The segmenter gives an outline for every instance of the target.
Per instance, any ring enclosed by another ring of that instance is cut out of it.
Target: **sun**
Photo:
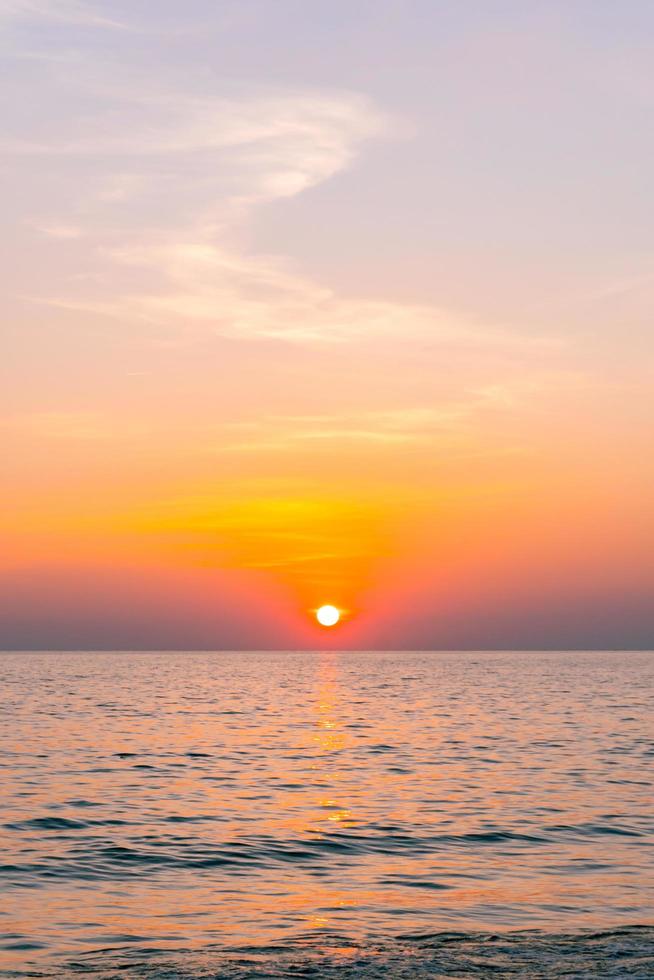
[[[331,627],[335,625],[339,622],[341,615],[340,611],[334,605],[322,605],[316,612],[316,618],[321,625],[327,627]]]

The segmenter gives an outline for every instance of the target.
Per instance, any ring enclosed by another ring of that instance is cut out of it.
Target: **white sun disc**
[[[320,624],[326,627],[330,627],[336,625],[340,619],[340,612],[334,605],[323,605],[316,611],[316,618]]]

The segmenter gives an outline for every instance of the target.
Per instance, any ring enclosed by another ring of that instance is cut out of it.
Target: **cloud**
[[[35,225],[36,230],[47,237],[62,240],[73,240],[82,237],[84,233],[82,229],[73,225],[59,224],[51,225]]]
[[[103,194],[105,200],[119,200],[163,189],[172,207],[188,198],[188,180],[193,180],[204,198],[195,211],[223,212],[225,203],[254,204],[294,196],[345,169],[352,162],[360,142],[383,131],[385,119],[366,98],[356,93],[338,93],[283,91],[274,94],[254,91],[224,95],[188,90],[188,79],[158,87],[138,73],[126,81],[107,83],[110,66],[100,75],[88,65],[76,63],[74,84],[69,79],[70,65],[53,64],[45,68],[63,100],[71,105],[55,136],[45,118],[40,135],[33,119],[28,121],[25,134],[5,138],[0,145],[5,154],[18,157],[43,156],[92,161],[108,185]],[[94,113],[82,112],[76,104],[81,84],[102,106]]]
[[[321,415],[266,415],[255,421],[224,423],[216,428],[214,437],[221,453],[279,452],[320,448],[322,444],[337,444],[339,448],[399,449],[403,446],[439,447],[439,452],[453,450],[461,452],[463,436],[477,433],[483,416],[502,410],[509,411],[518,407],[535,392],[518,383],[503,386],[501,396],[493,389],[464,389],[458,397],[437,405],[383,410],[372,410]],[[521,451],[519,447],[511,446],[511,453]],[[470,446],[465,446],[466,453],[470,452]]]
[[[85,239],[78,252],[81,265],[94,262],[94,275],[82,276],[78,267],[58,295],[34,295],[30,298],[59,308],[110,317],[135,328],[147,323],[181,339],[195,339],[200,331],[247,339],[281,339],[297,342],[332,340],[383,327],[390,313],[397,321],[402,312],[377,303],[344,304],[327,289],[300,276],[280,257],[250,254],[236,243],[257,207],[300,194],[349,168],[363,141],[383,132],[388,122],[366,97],[356,93],[222,86],[201,77],[156,79],[76,59],[74,72],[57,61],[37,66],[37,96],[44,99],[44,111],[29,120],[19,117],[1,147],[19,175],[31,159],[47,158],[50,173],[59,186],[50,199],[61,201],[61,213],[28,215],[25,219],[51,239]],[[59,122],[55,128],[50,123],[49,100]]]
[[[91,6],[71,0],[50,0],[50,2],[40,2],[40,0],[0,0],[0,20],[32,19],[104,28],[125,29],[125,24],[112,18],[108,18],[99,13]]]
[[[295,272],[288,263],[276,257],[235,252],[213,243],[213,230],[196,229],[195,239],[180,240],[169,234],[151,242],[141,241],[105,250],[105,257],[114,264],[111,294],[96,298],[50,297],[48,301],[53,306],[111,317],[123,323],[140,323],[163,327],[177,337],[193,340],[208,333],[244,340],[284,340],[289,342],[330,344],[357,341],[368,337],[418,339],[427,344],[502,351],[554,351],[562,345],[560,340],[519,335],[497,327],[491,329],[459,315],[431,306],[370,299],[341,297],[332,290]],[[120,292],[120,266],[140,268],[159,277],[159,289]]]
[[[114,320],[125,336],[145,334],[181,344],[216,335],[248,342],[282,342],[305,345],[356,343],[368,339],[416,341],[448,350],[549,351],[557,342],[473,322],[463,315],[424,304],[401,303],[381,298],[344,296],[298,272],[284,257],[253,253],[244,246],[254,214],[265,205],[301,194],[350,168],[365,141],[392,132],[393,123],[361,93],[221,84],[212,76],[167,72],[154,76],[104,62],[92,63],[80,56],[73,67],[58,61],[37,66],[38,89],[46,110],[37,117],[17,120],[12,137],[5,138],[4,150],[19,171],[46,157],[53,181],[60,182],[61,213],[28,216],[49,238],[69,239],[67,249],[76,267],[58,288],[30,298],[55,308]],[[51,126],[48,99],[57,115],[58,126]],[[389,430],[384,439],[398,439]]]

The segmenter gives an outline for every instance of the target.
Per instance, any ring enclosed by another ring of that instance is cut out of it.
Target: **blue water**
[[[18,976],[269,977],[574,976],[654,977],[654,812],[652,786],[654,755],[654,654],[640,653],[1,653],[0,974]]]

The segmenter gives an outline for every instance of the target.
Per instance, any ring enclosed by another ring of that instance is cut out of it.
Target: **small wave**
[[[92,827],[109,826],[121,826],[128,825],[129,821],[122,819],[115,818],[80,820],[61,817],[41,817],[2,825],[5,829],[22,831],[31,830],[75,831]]]
[[[654,928],[637,925],[604,931],[561,935],[525,931],[510,933],[433,932],[401,935],[393,939],[354,941],[351,937],[310,933],[284,944],[237,947],[222,951],[209,947],[202,951],[167,950],[137,944],[142,937],[122,937],[120,944],[85,954],[63,965],[58,975],[93,975],[112,980],[124,977],[187,980],[251,980],[276,977],[307,976],[338,980],[420,980],[437,977],[495,977],[499,980],[550,980],[554,977],[628,977],[632,980],[650,980],[654,973]],[[53,975],[49,972],[29,974],[34,976]]]
[[[553,825],[547,828],[548,832],[570,834],[577,836],[589,836],[602,835],[632,837],[641,837],[644,835],[639,831],[624,826],[602,823],[589,823],[587,824],[572,824],[574,825],[561,824]]]
[[[132,835],[128,841],[98,835],[97,831],[104,827],[138,826],[138,822],[121,819],[75,819],[47,816],[4,825],[6,829],[26,833],[50,832],[60,845],[66,842],[68,849],[47,856],[45,861],[21,865],[17,862],[0,867],[0,877],[22,884],[28,877],[100,879],[151,874],[162,868],[186,870],[218,868],[239,869],[245,864],[254,869],[266,870],[282,863],[310,867],[327,864],[333,867],[354,857],[376,856],[385,858],[401,855],[418,857],[460,849],[498,849],[498,853],[506,853],[506,849],[542,846],[556,840],[556,835],[603,833],[602,828],[559,825],[549,828],[546,835],[498,829],[457,834],[412,834],[391,826],[372,826],[365,830],[346,830],[294,838],[278,838],[261,835],[218,841],[197,834],[182,837],[166,832],[141,836]],[[160,818],[161,826],[198,826],[217,822],[220,817],[210,814],[183,815],[171,814]],[[638,836],[633,831],[626,836]]]
[[[3,825],[5,829],[14,830],[73,830],[82,829],[87,826],[85,821],[76,820],[60,817],[44,817],[29,819],[12,823],[8,823]]]

